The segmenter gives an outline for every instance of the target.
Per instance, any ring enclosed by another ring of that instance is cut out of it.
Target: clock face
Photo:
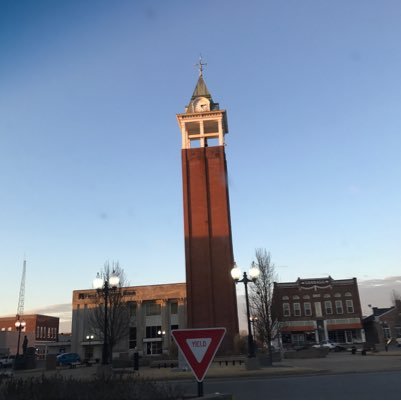
[[[210,111],[210,104],[208,99],[204,98],[199,98],[194,101],[194,106],[193,104],[194,110],[195,112],[199,112]]]

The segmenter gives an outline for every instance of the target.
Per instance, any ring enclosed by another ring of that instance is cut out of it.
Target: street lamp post
[[[18,319],[15,323],[16,330],[18,331],[18,339],[16,356],[18,359],[20,347],[20,343],[21,331],[25,328],[26,324],[26,322],[22,320],[21,322],[20,317],[21,316],[17,316],[17,320]]]
[[[89,346],[87,351],[86,354],[88,359],[93,358],[93,351],[92,342],[94,339],[94,335],[92,334],[90,335],[86,335],[86,339],[88,343],[89,341]]]
[[[248,357],[251,358],[255,357],[255,353],[254,344],[251,327],[250,312],[248,290],[248,283],[255,282],[258,277],[260,273],[259,269],[253,261],[251,267],[249,271],[249,279],[246,272],[243,273],[243,277],[244,278],[240,279],[241,275],[241,271],[234,262],[234,266],[231,271],[231,275],[234,280],[236,284],[240,282],[244,283],[247,315],[248,333]]]
[[[251,316],[250,319],[252,325],[253,333],[254,338],[256,338],[256,322],[258,321],[258,317],[256,316]]]
[[[163,354],[164,339],[166,332],[165,330],[158,330],[157,334],[159,334],[157,335],[161,338],[161,342],[162,354]]]
[[[102,355],[102,364],[106,366],[109,362],[108,341],[108,307],[110,292],[116,290],[119,284],[120,279],[113,269],[112,274],[106,279],[98,273],[96,277],[93,282],[93,287],[97,290],[98,294],[102,295],[104,299],[104,329],[103,338],[104,336]]]

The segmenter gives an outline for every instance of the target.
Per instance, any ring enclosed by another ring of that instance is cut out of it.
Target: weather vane
[[[195,66],[199,67],[199,76],[203,76],[203,66],[205,66],[208,64],[206,63],[202,63],[202,56],[200,55],[199,59],[199,63],[195,64]]]

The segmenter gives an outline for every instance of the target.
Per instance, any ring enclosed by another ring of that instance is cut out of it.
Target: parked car
[[[10,355],[8,356],[4,356],[0,358],[0,368],[5,368],[14,366],[13,365],[15,360],[15,356],[14,355]]]
[[[80,356],[76,353],[65,353],[57,355],[57,361],[59,365],[64,366],[71,366],[77,364],[81,362]]]
[[[328,340],[323,340],[325,341],[322,341],[318,344],[312,346],[315,348],[328,348],[330,351],[333,350],[336,352],[342,351],[347,349],[343,345],[333,342],[332,342]]]

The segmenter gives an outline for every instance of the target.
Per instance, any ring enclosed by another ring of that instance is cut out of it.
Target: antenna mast
[[[19,317],[23,315],[24,311],[24,304],[25,290],[25,286],[26,266],[26,261],[24,258],[23,265],[23,270],[21,280],[19,296],[17,312],[17,319],[19,319]]]

